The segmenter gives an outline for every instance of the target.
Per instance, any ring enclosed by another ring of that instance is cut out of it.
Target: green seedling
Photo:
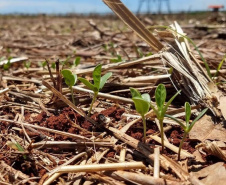
[[[76,66],[77,67],[80,63],[81,57],[76,57],[74,61],[74,66]]]
[[[61,71],[61,73],[63,76],[65,80],[65,82],[68,86],[71,91],[72,100],[73,104],[75,104],[75,100],[74,98],[72,86],[75,85],[75,84],[77,80],[77,75],[75,74],[71,74],[73,73],[69,70],[65,69]]]
[[[215,72],[214,77],[218,76],[218,74],[224,62],[225,60],[226,62],[226,53],[223,58],[219,64],[217,68],[216,73]]]
[[[7,141],[7,143],[6,143],[8,147],[13,148],[11,149],[17,150],[21,152],[25,152],[24,148],[17,142],[13,139],[11,143],[11,141]],[[24,154],[23,157],[26,161],[27,157],[26,154],[25,156]]]
[[[121,56],[119,55],[117,55],[117,58],[110,59],[111,62],[116,63],[124,61],[123,60]]]
[[[52,63],[51,66],[52,69],[56,69],[56,63]]]
[[[133,88],[130,88],[131,96],[132,94],[132,99],[135,105],[136,111],[141,115],[143,122],[143,127],[144,139],[144,143],[146,140],[146,123],[145,114],[149,111],[151,99],[150,100],[150,95],[146,93],[141,95],[139,91]]]
[[[164,85],[160,83],[156,89],[155,94],[155,98],[157,107],[155,108],[156,107],[151,104],[150,105],[153,110],[155,113],[158,120],[159,120],[160,128],[161,137],[162,151],[164,151],[164,137],[163,122],[165,114],[169,106],[174,99],[181,91],[182,90],[178,91],[165,105],[166,95],[166,89]]]
[[[27,70],[30,68],[31,64],[31,62],[29,61],[24,61],[24,67],[28,69]]]
[[[168,115],[166,114],[165,116],[170,118],[175,121],[183,128],[184,132],[184,134],[179,146],[178,156],[178,160],[180,160],[180,157],[181,149],[183,145],[184,141],[186,137],[193,127],[196,122],[205,114],[208,109],[209,108],[204,109],[190,124],[189,121],[190,123],[191,111],[191,107],[189,103],[187,102],[185,102],[185,123],[186,123],[185,125],[177,119],[174,117],[170,115]]]
[[[104,86],[106,82],[112,75],[112,73],[110,72],[106,73],[105,75],[101,77],[101,71],[102,65],[100,64],[96,66],[93,72],[93,78],[94,84],[92,84],[87,80],[84,78],[78,78],[79,80],[91,90],[94,92],[93,100],[92,100],[88,114],[88,116],[90,116],[93,105],[97,97],[98,93]]]
[[[144,54],[140,48],[136,47],[135,46],[135,50],[137,54],[139,57],[140,58],[144,57]]]
[[[47,62],[45,61],[41,62],[38,62],[38,65],[44,69],[45,69],[45,66],[47,66]]]
[[[12,57],[8,57],[8,59],[7,63],[3,65],[3,69],[6,70],[8,70],[9,69],[11,65],[10,60],[11,62]]]

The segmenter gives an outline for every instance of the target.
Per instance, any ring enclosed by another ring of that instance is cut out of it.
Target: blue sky
[[[0,14],[15,13],[54,13],[106,13],[111,12],[107,6],[100,0],[0,0]],[[170,0],[171,11],[177,11],[200,10],[208,10],[208,5],[217,4],[224,5],[224,11],[226,8],[226,0],[188,0],[190,1],[184,0]],[[133,11],[136,11],[140,0],[122,0],[127,6],[127,7]],[[151,7],[151,11],[156,12],[158,7],[157,0],[151,1],[152,3]],[[147,11],[146,3],[143,3],[142,11]],[[166,4],[163,0],[162,9],[163,11],[166,10]]]

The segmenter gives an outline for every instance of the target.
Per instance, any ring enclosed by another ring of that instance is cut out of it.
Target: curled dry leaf
[[[203,148],[207,153],[215,156],[224,161],[226,161],[226,152],[225,152],[222,150],[221,149],[217,144],[215,141],[211,142],[207,140],[207,141],[199,146],[200,148],[200,146],[203,147]]]

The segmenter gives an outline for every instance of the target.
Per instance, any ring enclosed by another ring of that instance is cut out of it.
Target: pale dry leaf
[[[196,123],[192,129],[189,134],[189,138],[193,140],[195,140],[204,141],[208,139],[211,140],[219,140],[225,142],[226,142],[226,129],[222,127],[222,125],[221,124],[215,125],[214,124],[210,116],[205,115],[199,120]]]
[[[218,107],[221,111],[221,112],[225,120],[226,118],[226,96],[222,96],[224,97],[220,97],[219,103],[219,107]]]
[[[219,162],[219,163],[214,164],[205,168],[197,172],[193,172],[192,175],[194,175],[198,178],[204,178],[201,180],[200,181],[206,185],[221,185],[225,184],[226,180],[226,170],[223,162]]]

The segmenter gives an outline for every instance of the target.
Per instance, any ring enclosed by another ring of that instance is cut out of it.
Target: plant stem
[[[179,146],[178,156],[178,160],[180,160],[180,155],[183,144],[184,141],[187,135],[187,132],[184,132],[184,134]]]
[[[146,143],[146,120],[144,115],[142,115],[143,125],[143,129],[144,139],[144,143]]]
[[[73,104],[75,105],[74,93],[72,87],[70,87],[72,99]]]
[[[97,97],[98,93],[99,92],[94,92],[94,94],[90,107],[88,114],[88,116],[89,118],[92,110],[92,108],[94,103]]]
[[[161,138],[162,150],[162,154],[164,151],[164,136],[163,123],[163,119],[160,119],[159,121],[160,127]]]

